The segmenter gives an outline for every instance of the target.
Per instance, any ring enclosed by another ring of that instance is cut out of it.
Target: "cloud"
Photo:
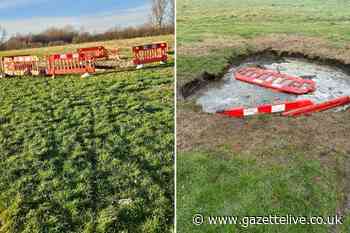
[[[54,17],[38,17],[25,19],[3,20],[1,21],[1,25],[6,29],[9,36],[19,33],[23,34],[30,33],[38,33],[50,27],[62,27],[68,25],[72,25],[78,29],[83,27],[85,31],[94,32],[103,32],[115,26],[122,27],[144,24],[148,20],[150,9],[150,5],[144,5],[139,7],[122,10],[117,10],[99,13],[91,15],[70,16]],[[26,0],[15,0],[18,1],[28,1]]]

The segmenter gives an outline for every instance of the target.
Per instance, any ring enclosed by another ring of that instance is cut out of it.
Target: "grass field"
[[[245,120],[225,118],[204,113],[190,100],[179,98],[177,112],[177,168],[178,232],[274,232],[278,233],[287,232],[350,232],[350,142],[350,116],[349,111],[338,113],[322,113],[307,117],[293,119],[274,116],[257,116]],[[350,3],[346,1],[323,1],[317,0],[295,1],[269,0],[265,1],[253,0],[244,1],[232,0],[213,0],[203,1],[177,0],[177,40],[178,44],[177,63],[177,80],[178,88],[204,71],[215,73],[222,72],[227,66],[230,59],[267,49],[290,53],[301,53],[311,57],[330,58],[349,64],[350,28]],[[196,226],[192,224],[192,216],[198,213],[205,215],[266,216],[270,214],[302,216],[326,216],[343,215],[345,222],[339,226],[317,225],[253,225],[246,228],[239,225],[223,226],[204,225]]]
[[[149,37],[141,38],[137,38],[121,40],[113,40],[101,42],[91,42],[79,44],[72,44],[60,46],[48,47],[29,49],[18,50],[0,51],[0,56],[17,55],[35,55],[40,57],[44,57],[50,55],[50,54],[75,52],[79,48],[87,47],[100,46],[100,45],[104,46],[108,49],[119,48],[122,56],[130,57],[132,56],[131,51],[132,46],[145,44],[155,42],[165,41],[168,42],[170,51],[173,51],[174,45],[174,40],[173,36],[169,35],[164,35],[162,36]]]
[[[80,232],[89,233],[128,232],[171,232],[173,224],[173,165],[174,161],[173,146],[174,141],[173,104],[173,67],[160,67],[144,70],[104,74],[83,78],[76,76],[64,76],[55,78],[31,77],[0,79],[0,233],[7,233]],[[161,37],[108,42],[100,43],[110,47],[121,47],[125,50],[136,43],[164,40],[174,43],[171,35]],[[0,55],[25,53],[43,55],[47,53],[64,52],[80,45],[66,46],[23,51],[2,52]]]
[[[350,19],[349,11],[350,5],[349,1],[333,0],[329,1],[315,0],[309,0],[305,1],[301,0],[291,1],[268,0],[264,1],[256,0],[241,1],[237,0],[208,0],[205,4],[200,0],[179,0],[177,10],[178,14],[177,35],[179,43],[193,42],[226,37],[239,36],[250,38],[271,33],[283,33],[316,36],[342,41],[346,41],[350,39],[350,30],[348,26]]]

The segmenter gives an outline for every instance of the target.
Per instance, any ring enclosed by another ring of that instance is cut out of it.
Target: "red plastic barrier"
[[[319,104],[315,104],[310,106],[307,106],[293,110],[284,112],[283,115],[284,116],[296,116],[313,113],[315,112],[319,112],[327,110],[333,108],[348,104],[350,103],[350,96],[344,96],[342,97],[341,97],[324,102]]]
[[[168,48],[168,47],[167,43],[163,42],[159,43],[157,43],[146,45],[136,46],[132,48],[134,56],[133,63],[136,65],[141,65],[149,63],[160,62],[167,62],[168,58],[167,52]]]
[[[108,58],[108,50],[103,46],[95,46],[97,47],[93,47],[81,48],[76,51],[80,54],[83,54],[94,58],[97,59],[104,58]]]
[[[27,55],[23,56],[18,56],[4,57],[2,60],[2,69],[3,73],[12,76],[34,75],[39,75],[40,71],[39,70],[39,58],[35,56],[32,56]]]
[[[261,105],[255,108],[249,108],[239,107],[226,110],[225,110],[221,112],[217,112],[220,114],[232,117],[236,117],[241,118],[247,116],[259,114],[274,113],[289,111],[303,107],[313,105],[313,102],[310,100],[297,100],[295,101],[285,102],[281,104],[271,105],[273,104],[267,104]]]
[[[48,58],[48,63],[47,74],[49,75],[74,74],[95,73],[94,59],[91,57],[87,55],[75,53],[76,54],[58,54],[50,55]]]
[[[4,72],[3,60],[0,56],[0,77],[3,72]]]
[[[254,67],[248,67],[242,68],[237,70],[234,75],[236,79],[242,81],[257,85],[268,88],[271,88],[283,92],[295,94],[304,94],[312,92],[316,89],[316,85],[314,81],[310,80],[302,79],[302,78],[280,73],[272,70],[263,69]]]

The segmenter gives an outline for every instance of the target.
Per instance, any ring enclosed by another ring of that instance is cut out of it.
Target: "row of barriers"
[[[39,57],[26,55],[22,56],[9,56],[0,58],[0,72],[6,75],[11,76],[36,75],[55,75],[76,74],[93,73],[96,71],[95,66],[97,60],[107,60],[111,59],[116,60],[121,60],[118,49],[108,50],[102,46],[95,46],[97,47],[79,48],[76,53],[58,54],[54,54],[46,57],[45,61],[41,62]],[[156,62],[165,63],[168,61],[168,44],[163,42],[137,46],[132,47],[133,59],[133,63],[137,68],[142,68],[145,64],[156,63]]]

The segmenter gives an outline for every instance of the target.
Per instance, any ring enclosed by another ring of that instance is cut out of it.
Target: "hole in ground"
[[[212,113],[234,107],[253,107],[262,104],[268,104],[294,100],[299,99],[309,99],[317,103],[323,102],[340,96],[350,95],[350,75],[340,68],[333,66],[320,64],[301,58],[287,58],[273,57],[269,56],[265,57],[258,56],[249,58],[238,65],[232,65],[225,75],[221,78],[214,79],[197,89],[189,98],[194,100],[197,104],[201,106],[204,112]],[[303,95],[295,95],[283,93],[274,90],[261,87],[251,84],[236,80],[234,74],[238,68],[256,65],[290,75],[302,77],[306,79],[311,79],[316,82],[317,88],[315,92]],[[342,107],[335,110],[340,110],[347,107]]]

